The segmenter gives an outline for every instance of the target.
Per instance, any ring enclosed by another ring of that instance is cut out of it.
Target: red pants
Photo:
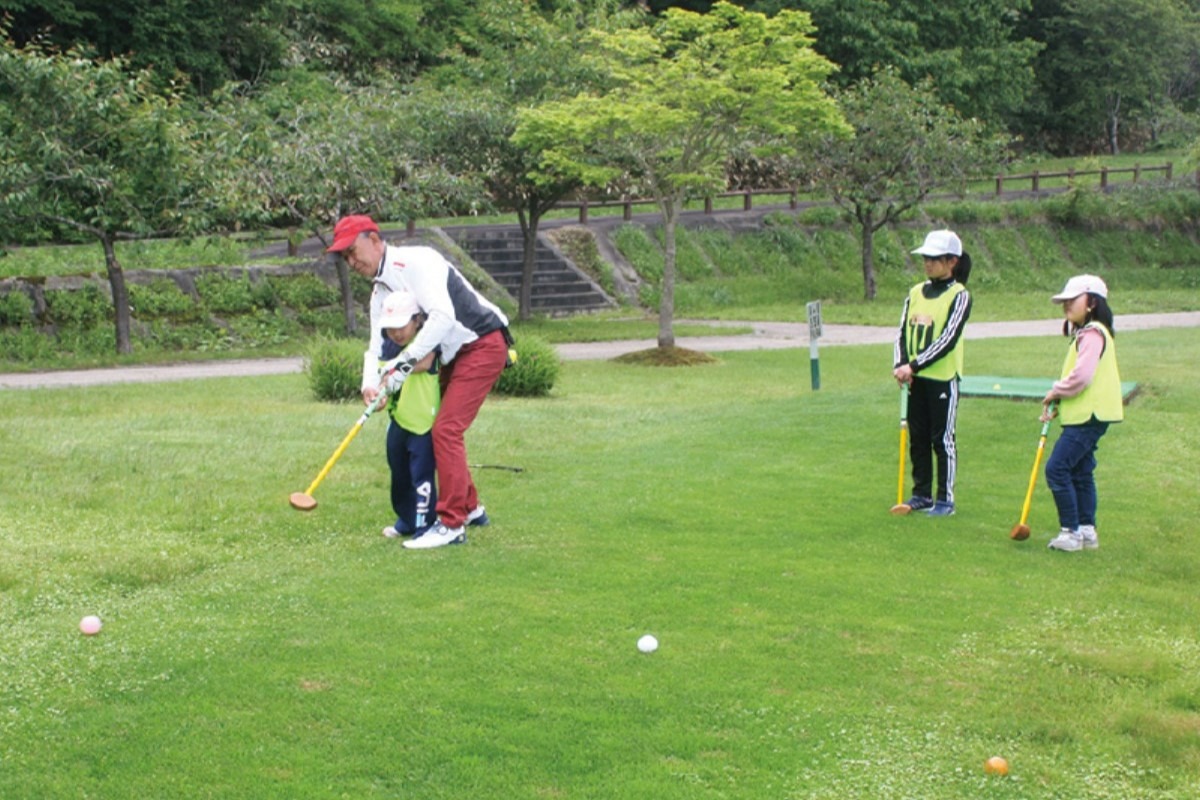
[[[498,330],[460,348],[452,362],[441,367],[440,376],[442,400],[432,431],[438,486],[437,516],[446,527],[455,528],[463,525],[469,512],[479,505],[478,494],[468,467],[464,436],[505,366],[508,348],[502,332]]]

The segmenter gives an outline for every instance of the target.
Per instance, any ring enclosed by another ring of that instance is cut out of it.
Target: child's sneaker
[[[382,535],[387,538],[392,539],[410,535],[412,531],[402,527],[398,521],[396,524],[383,528]]]
[[[1078,532],[1067,528],[1063,528],[1058,535],[1047,545],[1051,549],[1067,552],[1076,552],[1084,548],[1083,539]]]
[[[909,507],[910,511],[920,511],[930,509],[935,505],[934,500],[930,497],[926,497],[914,495],[904,504]]]
[[[1081,525],[1079,529],[1079,534],[1083,549],[1098,549],[1099,545],[1098,536],[1093,525]]]
[[[939,500],[934,503],[927,513],[931,517],[952,516],[955,512],[955,506],[953,502]]]
[[[490,520],[483,505],[480,505],[467,514],[466,523],[467,526],[483,527],[490,525]]]

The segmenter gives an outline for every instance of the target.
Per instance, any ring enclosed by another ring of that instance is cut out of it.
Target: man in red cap
[[[479,293],[441,253],[427,246],[390,246],[381,238],[378,225],[367,215],[349,215],[337,221],[333,242],[327,251],[342,255],[351,269],[374,282],[370,303],[371,330],[368,348],[365,353],[361,388],[364,401],[370,404],[382,389],[396,393],[413,365],[435,349],[440,352],[442,403],[432,429],[438,483],[437,521],[421,535],[402,544],[407,549],[427,549],[466,542],[465,526],[489,524],[467,464],[464,436],[506,364],[510,340],[505,313]],[[380,365],[384,339],[380,323],[384,299],[398,289],[411,292],[427,319],[419,333],[392,362],[398,366],[384,386],[380,386]]]

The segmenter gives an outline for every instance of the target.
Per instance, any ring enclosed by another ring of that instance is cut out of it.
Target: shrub
[[[133,315],[139,319],[170,318],[182,320],[193,320],[199,317],[199,308],[195,300],[180,290],[173,280],[159,277],[147,285],[133,284],[129,286],[130,301]]]
[[[338,291],[310,272],[288,277],[273,277],[268,280],[282,304],[293,309],[300,311],[338,304],[340,299]]]
[[[207,308],[212,312],[224,314],[237,314],[248,313],[256,308],[255,292],[247,276],[236,280],[220,272],[211,272],[200,275],[195,282],[197,291]]]
[[[13,290],[0,295],[0,326],[23,326],[33,321],[33,300],[22,290]]]
[[[363,357],[362,343],[355,340],[320,337],[313,340],[306,352],[304,370],[314,397],[322,401],[343,401],[360,397]]]
[[[561,365],[557,352],[549,343],[537,336],[525,335],[514,346],[518,356],[516,363],[503,371],[493,390],[497,393],[512,396],[531,397],[545,396],[550,393],[559,374]]]
[[[18,328],[0,331],[0,353],[5,361],[23,363],[52,363],[58,354],[58,348],[53,339],[38,332],[34,327],[26,326]]]
[[[98,322],[111,319],[113,313],[112,302],[100,288],[92,283],[75,290],[62,289],[46,291],[45,296],[49,319],[57,325],[83,328],[87,328]]]
[[[830,205],[814,206],[803,209],[794,216],[797,222],[804,225],[825,226],[836,226],[845,224],[847,220],[845,212],[837,206]]]

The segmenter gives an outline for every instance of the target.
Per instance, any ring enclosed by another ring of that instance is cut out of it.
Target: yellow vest
[[[1078,425],[1087,423],[1093,418],[1105,422],[1119,422],[1123,420],[1123,401],[1114,343],[1111,334],[1104,325],[1093,322],[1084,327],[1101,331],[1105,340],[1105,345],[1091,382],[1084,390],[1074,397],[1064,398],[1059,401],[1060,420],[1062,425]],[[1078,356],[1077,340],[1071,343],[1060,377],[1065,379],[1074,369]]]
[[[405,381],[398,396],[394,396],[389,402],[388,410],[392,418],[402,429],[418,435],[426,433],[431,429],[440,405],[440,388],[438,375],[427,372],[413,372]]]
[[[909,362],[913,361],[939,338],[948,323],[953,302],[965,288],[961,283],[954,283],[936,298],[926,298],[922,290],[923,284],[919,284],[910,289],[908,311],[905,330],[905,347]],[[918,376],[934,380],[949,381],[962,376],[964,360],[964,337],[960,336],[953,350],[934,363],[921,369]]]

